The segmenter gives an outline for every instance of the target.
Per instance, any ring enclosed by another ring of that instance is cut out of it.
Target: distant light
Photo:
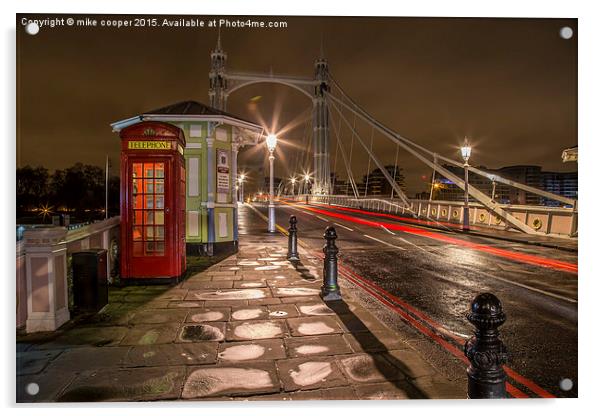
[[[268,134],[267,138],[266,139],[266,144],[268,148],[269,151],[271,152],[275,150],[277,143],[278,140],[276,135],[274,134]]]
[[[307,181],[311,180],[310,179],[310,178],[309,174],[305,174],[304,176],[304,180]]]
[[[560,29],[560,35],[562,38],[567,40],[572,38],[573,34],[573,30],[571,27],[565,26]]]
[[[292,177],[291,179],[291,183],[293,183],[293,185],[296,181],[296,178]]]

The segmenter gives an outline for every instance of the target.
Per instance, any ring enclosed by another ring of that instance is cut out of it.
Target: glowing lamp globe
[[[277,143],[277,136],[274,134],[269,134],[266,139],[266,144],[267,146],[269,151],[272,152],[275,150]]]
[[[462,157],[465,161],[468,161],[470,157],[471,153],[471,147],[469,144],[467,139],[466,138],[464,144],[460,149]]]

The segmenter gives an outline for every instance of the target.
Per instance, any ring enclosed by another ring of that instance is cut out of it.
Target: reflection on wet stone
[[[332,365],[328,362],[308,362],[298,365],[298,371],[291,370],[290,374],[295,384],[302,386],[308,386],[325,380],[332,372]]]
[[[181,339],[187,341],[222,341],[224,338],[224,333],[217,328],[213,326],[207,325],[188,325],[183,328],[181,335]]]
[[[182,392],[182,398],[194,398],[215,395],[221,392],[232,390],[238,391],[242,390],[253,391],[260,391],[273,389],[274,385],[268,372],[263,370],[256,369],[234,368],[223,367],[219,368],[207,368],[194,371],[187,379]]]
[[[265,352],[265,347],[259,345],[253,344],[248,344],[246,345],[238,345],[226,348],[223,352],[219,353],[219,358],[224,360],[235,361],[240,361],[256,359],[262,356]]]
[[[326,306],[322,304],[316,304],[314,305],[301,305],[300,304],[299,309],[303,314],[308,315],[333,315],[334,313],[331,309]]]

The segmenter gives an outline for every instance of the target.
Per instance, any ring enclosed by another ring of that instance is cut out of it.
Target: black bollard
[[[499,338],[498,328],[505,322],[506,317],[499,299],[489,292],[477,295],[472,302],[466,317],[476,328],[474,336],[467,341],[464,347],[464,354],[471,361],[467,370],[468,380],[468,399],[485,399],[506,398],[506,375],[502,366],[508,361],[508,354],[505,346]]]
[[[325,231],[324,236],[326,243],[323,248],[324,257],[323,278],[323,284],[321,290],[321,298],[326,301],[342,300],[342,298],[337,280],[338,278],[337,255],[339,251],[335,243],[337,236],[335,228],[332,226],[328,226]]]
[[[297,248],[297,226],[296,228],[297,220],[295,215],[291,215],[289,221],[290,225],[288,231],[289,232],[288,237],[288,247],[287,260],[292,261],[298,261],[300,260]]]

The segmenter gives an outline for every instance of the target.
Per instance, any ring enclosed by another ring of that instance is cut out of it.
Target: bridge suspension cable
[[[340,138],[339,131],[336,129],[334,129],[335,134],[335,138],[337,149],[340,149],[341,156],[342,156],[346,171],[348,180],[347,185],[351,184],[353,193],[356,198],[359,198],[359,194],[358,191],[357,186],[353,177],[350,161],[346,159],[346,154],[342,140]],[[341,125],[342,117],[339,117],[339,126]],[[335,174],[336,177],[336,171]]]
[[[375,156],[365,143],[363,141],[361,137],[344,116],[341,110],[339,110],[336,106],[332,105],[328,99],[332,95],[329,93],[327,93],[327,105],[331,113],[333,108],[337,111],[339,115],[351,131],[359,143],[364,149],[375,164],[381,171],[387,180],[391,185],[400,198],[405,208],[415,216],[418,216],[413,211],[407,197],[397,184],[393,181],[389,173]]]
[[[367,191],[370,177],[370,167],[371,169],[370,162],[370,157],[368,157],[367,170],[366,178],[365,182],[364,197],[368,196],[367,195]],[[374,127],[372,127],[371,134],[370,148],[370,152],[371,154],[373,150],[374,134]]]
[[[335,79],[329,73],[332,84],[340,91],[341,96],[345,98],[350,104],[338,99],[328,92],[326,92],[328,98],[332,98],[350,111],[364,119],[366,122],[375,126],[390,139],[395,142],[402,142],[434,157],[435,153],[403,136],[394,131],[378,121],[357,104],[353,99],[349,97]],[[481,170],[473,166],[469,166],[468,170],[480,176],[485,177],[491,180],[532,193],[573,206],[576,206],[577,201],[566,197],[549,192],[495,175]],[[437,169],[441,174],[454,182],[459,187],[463,190],[464,186],[463,180],[457,177],[459,182],[448,176],[451,172],[444,169],[446,173],[442,172],[441,169]],[[437,154],[439,159],[457,167],[463,167],[463,163],[457,161]],[[469,185],[469,194],[473,187]],[[471,194],[476,200],[478,198]],[[432,164],[428,163],[429,167]]]
[[[441,165],[432,162],[419,151],[434,157],[434,153],[402,136],[385,126],[365,111],[347,95],[334,78],[330,77],[332,83],[340,92],[343,98],[351,103],[349,104],[327,91],[325,93],[328,102],[333,102],[340,105],[361,118],[366,122],[376,128],[388,138],[421,161],[435,170],[458,186],[462,190],[467,190],[468,194],[488,209],[496,214],[511,226],[528,234],[543,234],[518,219],[489,197],[472,185],[466,184],[463,180]],[[571,205],[576,209],[576,201],[503,178],[469,166],[469,170],[477,174],[507,185],[511,186]],[[455,160],[439,156],[437,157],[455,166],[464,166]]]

